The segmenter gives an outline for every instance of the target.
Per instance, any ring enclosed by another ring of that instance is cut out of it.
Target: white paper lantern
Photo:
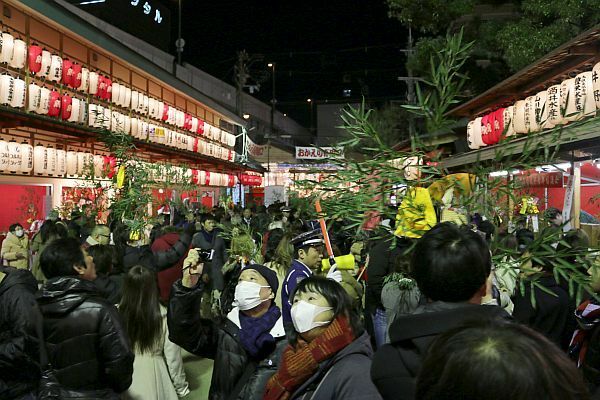
[[[47,174],[48,168],[48,156],[46,147],[39,144],[34,147],[34,174],[39,176]]]
[[[117,99],[117,104],[120,106],[125,107],[129,107],[129,103],[126,101],[127,97],[127,88],[124,84],[120,84],[118,88]],[[113,94],[115,90],[113,86]]]
[[[19,78],[15,78],[13,82],[14,82],[14,92],[11,100],[10,105],[15,108],[22,108],[25,106],[26,90],[26,85],[25,81]]]
[[[537,132],[541,129],[540,128],[536,121],[535,114],[535,102],[536,96],[528,96],[525,101],[525,109],[524,113],[525,121],[525,126],[528,133]]]
[[[42,50],[41,59],[41,67],[40,72],[36,75],[41,78],[45,78],[49,76],[51,69],[52,55],[49,51],[45,50]]]
[[[49,89],[45,87],[41,87],[40,90],[40,99],[39,106],[37,110],[38,115],[39,114],[44,115],[48,114],[49,107],[50,103],[50,93],[51,93],[50,89]]]
[[[66,151],[61,149],[57,149],[56,152],[56,176],[64,176],[66,173],[66,163],[67,153]]]
[[[88,109],[88,126],[91,127],[95,127],[96,123],[97,116],[99,111],[98,110],[98,105],[91,103],[93,104],[89,104]]]
[[[26,43],[22,40],[16,38],[13,42],[13,51],[11,59],[9,65],[14,68],[20,69],[24,68],[27,57],[27,50]]]
[[[8,168],[8,172],[15,174],[19,172],[21,168],[22,161],[21,148],[20,144],[15,141],[8,142],[9,163]]]
[[[57,157],[56,150],[53,146],[48,146],[46,152],[47,150],[47,167],[46,174],[50,176],[54,176],[56,174],[57,170]]]
[[[597,109],[600,109],[600,62],[598,62],[593,68],[592,72],[593,90],[596,106]]]
[[[578,114],[576,105],[575,84],[575,78],[565,79],[561,84],[561,107],[563,111],[565,109],[564,118],[567,122],[574,121],[578,118]]]
[[[136,118],[131,118],[130,122],[131,126],[131,136],[133,136],[135,138],[139,138],[140,128],[140,121]]]
[[[131,117],[127,116],[129,115],[125,115],[123,116],[124,120],[124,131],[126,134],[130,134],[131,130]]]
[[[112,85],[111,99],[112,103],[119,105],[119,97],[121,85],[117,82],[113,82]]]
[[[195,133],[196,132],[197,132],[199,122],[197,117],[193,116],[192,119],[190,131]]]
[[[577,112],[577,119],[582,119],[593,115],[596,111],[596,103],[594,98],[593,79],[593,71],[587,71],[577,75],[575,78],[575,104]],[[596,80],[600,79],[597,75]]]
[[[155,118],[155,116],[157,108],[157,100],[151,97],[149,99],[149,110],[148,108],[149,115],[151,118]]]
[[[0,78],[0,104],[9,105],[11,102],[14,95],[14,78],[9,75],[2,75]]]
[[[74,151],[68,151],[66,155],[66,173],[69,177],[73,177],[77,176],[78,170],[78,153]]]
[[[149,98],[147,95],[143,95],[143,107],[141,112],[145,115],[148,115],[149,105]]]
[[[111,129],[111,112],[110,108],[106,107],[103,110],[103,118],[101,122],[101,128],[103,128],[109,130]]]
[[[116,132],[120,130],[119,119],[119,115],[118,111],[112,111],[111,114],[111,122],[112,130]]]
[[[142,121],[141,124],[140,139],[143,140],[148,140],[149,136],[149,123],[144,121]]]
[[[80,108],[81,104],[79,100],[80,99],[73,98],[72,101],[71,110],[71,114],[68,119],[69,122],[72,122],[77,123],[79,119]]]
[[[176,126],[182,129],[185,123],[185,114],[183,111],[179,110],[177,110],[176,113]]]
[[[176,125],[176,120],[177,110],[174,108],[169,106],[168,110],[168,114],[167,123],[168,123],[172,125]]]
[[[212,186],[218,186],[220,179],[219,180],[219,175],[218,173],[210,172],[209,181],[209,185]]]
[[[138,112],[139,102],[139,93],[135,90],[131,92],[131,109],[136,112]]]
[[[14,44],[14,38],[10,33],[5,32],[1,34],[0,55],[0,63],[8,63],[11,61],[13,52]]]
[[[535,99],[535,116],[536,122],[540,127],[542,129],[549,129],[553,127],[548,114],[548,96],[547,91],[544,90],[536,94]]]
[[[236,141],[236,135],[232,134],[229,134],[228,142],[228,146],[233,147],[235,147]]]
[[[97,94],[99,85],[99,76],[97,72],[91,71],[89,73],[89,80],[88,93],[92,94],[93,95]]]
[[[506,137],[511,136],[515,134],[514,129],[513,123],[514,107],[510,106],[505,108],[503,112],[503,116],[505,135]]]
[[[53,54],[51,57],[51,65],[50,72],[48,77],[49,81],[60,82],[62,78],[62,65],[63,61],[61,57]]]
[[[21,162],[21,167],[19,172],[22,174],[28,174],[32,171],[34,164],[33,150],[33,146],[26,142],[22,142],[20,146],[21,147],[20,151],[22,159]]]
[[[93,155],[94,175],[95,179],[103,178],[104,160],[103,156],[101,155],[95,154],[97,155]]]
[[[9,142],[5,141],[4,139],[0,138],[0,172],[4,172],[4,173],[8,172],[10,164],[10,157]]]
[[[76,175],[81,177],[82,176],[87,176],[89,173],[89,169],[88,158],[85,152],[78,152],[77,155],[77,171]]]
[[[83,124],[87,121],[88,109],[88,105],[86,101],[81,99],[80,100],[79,115],[78,122],[82,124]]]
[[[40,102],[41,98],[41,88],[37,85],[35,83],[31,83],[28,88],[28,98],[27,111],[32,112],[36,112],[39,107]]]
[[[88,68],[83,67],[81,73],[82,78],[81,79],[81,83],[78,89],[83,92],[87,92],[89,91],[90,77],[90,72]]]
[[[513,123],[514,130],[516,134],[522,134],[527,133],[527,128],[525,122],[525,100],[519,100],[514,104]]]

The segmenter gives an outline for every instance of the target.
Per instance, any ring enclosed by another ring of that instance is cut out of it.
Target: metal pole
[[[276,91],[276,86],[275,88],[276,80],[275,76],[276,68],[276,64],[272,62],[272,95],[271,104],[270,127],[270,132],[267,143],[267,171],[270,172],[270,148],[271,138],[274,134],[275,131],[274,124],[275,107],[276,99],[275,95]],[[268,179],[267,182],[268,184]]]
[[[178,0],[178,40],[181,45],[182,34],[181,32],[182,24],[182,0]],[[177,51],[178,60],[178,64],[181,65],[182,63],[182,56],[183,46],[178,46]]]

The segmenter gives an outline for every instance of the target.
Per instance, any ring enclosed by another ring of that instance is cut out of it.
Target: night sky
[[[272,61],[276,62],[276,95],[279,109],[307,127],[309,110],[306,98],[312,98],[318,102],[335,101],[351,102],[364,96],[373,101],[404,98],[406,88],[397,78],[404,74],[405,55],[399,50],[406,46],[406,32],[398,21],[387,17],[387,8],[383,0],[308,0],[297,2],[286,0],[219,0],[213,1],[183,0],[183,37],[186,41],[183,59],[222,80],[233,84],[233,67],[236,61],[236,51],[244,49],[251,55],[263,54],[262,61],[255,62],[251,67],[252,83],[259,82],[262,88],[255,96],[268,103],[271,98],[271,78],[266,64]],[[165,2],[172,7],[173,36],[171,42],[177,38],[177,1]],[[343,97],[344,89],[351,89],[350,97]]]

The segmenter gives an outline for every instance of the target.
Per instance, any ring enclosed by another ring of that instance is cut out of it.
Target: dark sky
[[[233,83],[233,69],[237,51],[244,49],[251,54],[263,54],[262,61],[255,62],[250,69],[255,80],[261,81],[261,90],[256,96],[269,103],[271,96],[271,80],[267,63],[273,61],[277,64],[276,83],[276,95],[279,109],[307,126],[309,108],[305,100],[310,97],[318,102],[359,99],[362,94],[371,99],[402,98],[406,87],[396,78],[403,74],[405,57],[399,50],[405,47],[406,33],[398,21],[388,18],[384,0],[309,0],[301,1],[279,0],[183,0],[183,37],[186,41],[183,59],[227,82]],[[172,43],[176,39],[177,2],[172,0],[174,33]],[[351,98],[342,97],[343,89],[351,89]]]

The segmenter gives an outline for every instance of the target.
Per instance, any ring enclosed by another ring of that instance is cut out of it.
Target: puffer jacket
[[[71,393],[71,398],[114,398],[116,393],[124,392],[131,384],[132,378],[134,356],[116,308],[101,297],[93,283],[74,277],[66,276],[49,279],[38,297],[38,301],[44,320],[44,331],[48,356],[60,384]]]
[[[37,282],[29,271],[0,267],[0,399],[15,399],[36,389],[39,378],[39,356],[37,336],[35,330],[35,323],[41,318],[35,299],[35,293],[37,289]]]
[[[239,310],[235,307],[222,322],[200,319],[200,302],[205,285],[201,280],[195,288],[186,288],[178,280],[172,287],[168,313],[168,324],[170,335],[170,340],[192,353],[204,357],[213,359],[214,363],[209,400],[224,400],[228,399],[248,365],[255,365],[256,368],[238,395],[236,400],[258,400],[262,398],[267,381],[277,371],[281,355],[287,344],[281,316],[270,333],[276,340],[275,350],[267,357],[261,360],[252,360],[246,352],[238,340],[239,324]]]
[[[20,238],[10,231],[2,243],[0,252],[6,266],[8,266],[20,269],[28,269],[29,252],[29,238],[25,234]],[[23,257],[17,257],[17,253],[21,253]]]

